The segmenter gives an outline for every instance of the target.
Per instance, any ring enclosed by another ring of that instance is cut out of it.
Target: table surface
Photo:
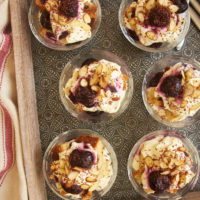
[[[82,128],[88,128],[96,131],[105,137],[112,145],[117,155],[118,161],[118,176],[112,188],[102,199],[116,200],[125,199],[138,200],[143,199],[133,189],[127,175],[127,161],[129,153],[135,143],[144,135],[152,131],[169,128],[156,122],[148,113],[143,104],[141,90],[143,78],[146,71],[155,61],[167,55],[176,54],[190,57],[200,61],[200,32],[192,23],[184,45],[181,51],[174,50],[164,53],[150,53],[142,51],[131,45],[123,35],[120,29],[118,21],[118,12],[121,0],[110,1],[108,0],[100,0],[102,11],[102,22],[98,32],[92,41],[88,44],[79,49],[67,52],[62,52],[49,49],[40,44],[32,35],[32,49],[34,69],[38,114],[43,154],[51,141],[59,134],[69,129]],[[134,79],[135,89],[132,100],[127,110],[115,120],[102,125],[90,124],[86,124],[77,120],[66,111],[60,100],[59,96],[58,85],[61,72],[64,66],[71,58],[79,53],[92,48],[101,49],[105,49],[114,53],[124,59],[127,64],[130,68]],[[172,128],[172,130],[177,130],[182,133],[190,139],[200,151],[200,137],[199,133],[200,127],[200,122],[187,128],[177,129]],[[48,200],[58,199],[47,186]],[[200,178],[194,190],[195,191],[200,190]]]

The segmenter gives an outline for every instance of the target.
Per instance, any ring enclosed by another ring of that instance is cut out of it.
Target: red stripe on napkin
[[[5,177],[8,172],[8,171],[12,166],[14,161],[13,156],[14,158],[13,149],[13,131],[12,120],[8,111],[4,105],[2,103],[0,98],[0,106],[3,113],[2,122],[2,131],[0,138],[4,143],[4,145],[3,152],[0,152],[1,153],[3,153],[4,161],[3,166],[4,166],[2,171],[0,171],[0,186],[1,186]],[[3,78],[4,71],[6,66],[6,61],[11,49],[12,40],[10,32],[10,23],[9,25],[5,27],[1,34],[2,34],[2,41],[0,45],[0,89],[1,89]]]
[[[0,103],[0,105],[4,113],[4,118],[3,125],[4,123],[4,128],[2,128],[5,144],[5,148],[3,153],[6,157],[6,161],[7,161],[4,166],[5,166],[3,170],[1,171],[0,172],[0,187],[9,169],[12,167],[13,163],[13,144],[12,139],[13,135],[13,130],[12,121],[8,112],[6,108]]]
[[[4,43],[0,51],[0,88],[1,88],[3,76],[4,71],[7,58],[9,54],[12,41],[12,38],[9,30],[10,25],[7,25],[2,32],[3,39],[3,43]]]

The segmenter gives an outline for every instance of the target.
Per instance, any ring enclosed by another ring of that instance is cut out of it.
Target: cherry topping
[[[82,64],[81,67],[85,65],[89,65],[94,62],[97,62],[98,60],[94,58],[90,58],[86,59]]]
[[[72,194],[77,194],[81,193],[82,189],[81,186],[77,185],[75,185],[75,184],[70,187],[67,187],[67,183],[61,183],[62,186],[65,191]]]
[[[149,15],[149,22],[151,26],[160,27],[167,27],[165,26],[169,25],[170,21],[170,12],[168,8],[163,6],[156,6],[150,10]]]
[[[40,22],[41,24],[45,29],[52,30],[52,29],[50,21],[50,16],[49,12],[48,12],[45,10],[43,10],[43,11],[40,18]]]
[[[188,4],[186,0],[172,0],[173,3],[179,7],[178,11],[175,13],[181,13],[185,12],[188,8]]]
[[[161,47],[163,43],[159,42],[158,43],[154,43],[148,47],[155,48],[156,48],[156,49]]]
[[[160,89],[164,94],[165,92],[166,97],[181,97],[183,93],[183,85],[182,87],[181,82],[182,76],[180,75],[176,76],[169,76],[164,79],[160,87]]]
[[[91,167],[93,164],[94,158],[92,153],[88,151],[83,151],[76,149],[75,150],[74,149],[70,155],[69,159],[70,165],[73,167],[77,167],[75,166],[80,167],[86,169],[92,168]]]
[[[149,87],[156,87],[158,84],[163,75],[163,72],[159,72],[154,75],[153,76],[150,81],[149,83]]]
[[[78,0],[61,0],[61,3],[59,9],[60,13],[64,15],[68,18],[73,18],[77,16],[78,14]]]
[[[139,38],[135,31],[128,29],[128,31],[127,31],[129,36],[133,38],[135,41],[139,41]]]
[[[61,40],[65,38],[67,38],[65,37],[69,34],[68,31],[64,31],[64,33],[63,31],[59,37],[59,40]]]
[[[154,171],[150,173],[149,178],[149,184],[152,190],[153,190],[158,193],[161,192],[162,192],[169,188],[171,180],[170,181],[170,176],[166,175],[161,175],[160,173],[162,172],[158,171]]]
[[[91,90],[91,88],[89,87],[84,87],[80,86],[76,89],[75,93],[74,97],[75,97],[76,102],[78,102],[84,105],[89,108],[94,106],[95,104],[95,100],[96,92]]]

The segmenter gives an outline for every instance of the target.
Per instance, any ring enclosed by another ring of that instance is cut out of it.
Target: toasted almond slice
[[[106,88],[108,83],[106,81],[104,78],[104,76],[101,76],[99,83],[102,88]]]
[[[65,95],[68,96],[69,96],[70,92],[70,88],[68,87],[66,87],[65,90]]]
[[[96,182],[98,180],[96,178],[92,177],[88,177],[87,176],[86,181],[91,182]]]
[[[136,22],[135,19],[132,18],[129,22],[130,25],[133,26],[137,23]]]
[[[81,188],[85,190],[89,189],[89,185],[85,184],[84,184],[80,186],[82,187]]]
[[[86,65],[84,66],[81,68],[80,68],[79,72],[79,76],[82,77],[86,76],[87,74],[88,69]]]
[[[61,160],[63,159],[59,160],[60,164],[60,168],[63,168],[64,170],[65,166],[65,160]]]
[[[49,12],[50,12],[51,8],[50,4],[46,3],[45,6],[46,10]]]
[[[154,32],[150,31],[149,30],[146,34],[148,38],[155,41],[156,39],[157,41],[157,36]]]
[[[94,191],[94,189],[95,191],[98,186],[98,184],[96,183],[92,185],[89,189],[90,192]]]
[[[73,181],[69,181],[66,183],[66,187],[71,187],[73,185]]]
[[[153,7],[155,4],[155,0],[149,0],[146,5],[146,9],[149,10],[152,8],[153,8]]]
[[[145,163],[148,167],[152,167],[153,165],[153,161],[151,157],[150,156],[146,156],[148,157],[145,157]]]
[[[194,90],[193,86],[189,84],[188,83],[184,89],[184,96],[191,96],[193,94]]]
[[[137,16],[140,22],[144,22],[144,17],[143,13],[139,12],[141,13],[138,13],[138,16]]]
[[[90,31],[91,29],[91,27],[87,24],[84,23],[80,26],[86,31]]]
[[[96,73],[100,75],[102,72],[103,67],[102,64],[99,64],[96,69]]]
[[[90,79],[90,86],[97,85],[97,84],[99,81],[98,74],[94,73],[92,77]]]
[[[107,64],[102,64],[103,69],[102,67],[102,73],[107,73],[108,72],[108,68]]]
[[[60,152],[62,152],[68,149],[69,148],[69,144],[68,143],[64,143],[59,146]]]
[[[78,172],[77,171],[73,171],[68,174],[68,178],[71,180],[75,180],[78,175]]]
[[[161,168],[166,169],[168,166],[163,162],[161,162],[160,165]]]
[[[69,170],[67,166],[65,164],[65,174],[68,175],[69,174]]]
[[[160,5],[165,6],[167,6],[168,2],[169,1],[164,0],[160,0],[158,1]]]
[[[171,5],[169,8],[171,12],[176,13],[178,10],[179,9],[178,6],[174,5]]]
[[[88,85],[88,83],[86,79],[82,79],[80,83],[81,86],[83,87],[87,87]]]
[[[54,20],[57,22],[58,22],[59,16],[58,18],[58,14],[54,12],[53,15]]]
[[[83,19],[85,23],[89,24],[91,21],[91,17],[90,19],[89,13],[88,15],[87,13],[83,15]]]
[[[100,90],[100,88],[98,86],[94,85],[90,88],[94,91],[97,92],[101,91]]]
[[[184,160],[175,160],[175,165],[179,166],[183,164],[184,162]]]
[[[83,169],[79,167],[75,167],[72,169],[80,172],[84,171],[83,170]]]
[[[169,175],[173,176],[179,174],[179,171],[177,170],[175,170]]]
[[[153,162],[155,166],[159,167],[160,166],[160,162],[158,160],[154,160]]]
[[[155,191],[150,189],[144,189],[147,194],[155,193]]]
[[[175,29],[176,25],[175,21],[172,19],[170,21],[169,30],[172,31]]]
[[[161,175],[166,175],[170,174],[170,171],[168,170],[163,172],[162,171]]]

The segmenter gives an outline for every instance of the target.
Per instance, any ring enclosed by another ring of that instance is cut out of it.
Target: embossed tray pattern
[[[118,21],[118,12],[121,0],[100,0],[102,11],[102,22],[100,28],[95,37],[90,43],[79,49],[67,52],[56,51],[47,48],[42,45],[32,36],[32,47],[34,70],[36,90],[38,114],[39,120],[42,148],[43,154],[49,143],[59,134],[69,129],[82,128],[86,128],[94,130],[103,135],[112,145],[117,155],[119,165],[118,176],[111,190],[101,199],[108,200],[138,200],[142,199],[133,189],[127,175],[127,161],[129,153],[136,141],[146,134],[152,131],[162,129],[169,129],[169,128],[156,122],[148,113],[145,108],[142,99],[141,88],[144,75],[149,66],[159,59],[170,54],[176,54],[190,57],[195,59],[200,62],[200,33],[192,23],[184,45],[181,51],[174,50],[164,53],[148,53],[140,50],[131,45],[123,35],[120,29]],[[134,79],[135,89],[132,100],[127,110],[119,117],[113,121],[103,124],[87,124],[79,121],[70,115],[65,109],[60,100],[58,88],[59,80],[62,69],[69,59],[81,52],[91,49],[92,48],[108,50],[123,58],[130,68]],[[187,136],[195,145],[200,152],[200,122],[189,127],[181,129],[175,129]],[[58,199],[47,186],[48,200]],[[200,190],[200,182],[199,180],[194,190]]]

